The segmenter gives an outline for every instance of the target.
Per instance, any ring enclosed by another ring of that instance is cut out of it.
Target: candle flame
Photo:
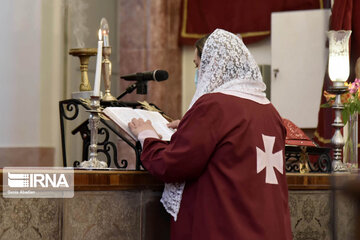
[[[98,32],[98,38],[100,42],[102,39],[102,32],[100,28]]]
[[[110,46],[109,43],[109,26],[107,20],[104,18],[102,18],[100,24],[100,29],[102,30],[104,45],[104,47],[108,47]]]
[[[107,21],[106,18],[102,18],[100,24],[100,28],[102,29],[103,33],[103,35],[109,35],[109,26]]]

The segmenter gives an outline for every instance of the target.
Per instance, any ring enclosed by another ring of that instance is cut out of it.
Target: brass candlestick
[[[113,96],[112,96],[110,92],[111,86],[111,79],[112,65],[110,60],[109,59],[109,58],[111,54],[111,47],[107,46],[108,47],[103,47],[103,53],[102,70],[102,74],[104,81],[105,93],[102,99],[102,101],[116,101],[117,99]]]
[[[80,88],[79,86],[80,91],[91,91],[92,89],[88,79],[88,68],[89,60],[91,56],[96,56],[97,52],[97,48],[76,48],[74,49],[70,49],[69,52],[70,55],[79,57],[80,61],[81,81]]]

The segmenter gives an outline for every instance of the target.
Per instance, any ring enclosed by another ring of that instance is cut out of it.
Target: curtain
[[[181,15],[180,39],[180,44],[186,44],[193,45],[196,40],[213,31],[217,28],[221,28],[234,33],[240,33],[245,43],[252,43],[260,40],[270,35],[271,19],[271,12],[299,10],[326,8],[330,6],[329,0],[240,0],[225,0],[221,1],[215,0],[182,0]]]

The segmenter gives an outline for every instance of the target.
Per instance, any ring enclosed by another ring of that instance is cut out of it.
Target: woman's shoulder
[[[239,97],[240,96],[233,96],[233,95],[216,92],[217,93],[209,93],[205,94],[198,99],[193,106],[193,109],[203,109],[206,111],[229,112],[227,111],[233,112],[232,110],[239,112],[247,112],[256,110],[257,111],[273,111],[277,112],[269,100],[267,104],[260,103],[251,99]]]
[[[240,104],[241,106],[242,99],[224,94],[220,93],[209,93],[202,95],[194,104],[189,110],[189,112],[196,111],[204,111],[208,113],[213,112],[220,113],[227,109],[231,106],[234,106]]]
[[[208,93],[203,95],[199,98],[197,102],[218,102],[222,100],[226,100],[224,99],[228,98],[228,95],[216,92],[214,93]]]
[[[238,103],[239,104],[243,103],[245,104],[249,104],[252,102],[256,103],[256,101],[249,100],[249,99],[236,96],[230,94],[226,94],[218,92],[213,92],[215,93],[209,93],[205,94],[199,98],[197,102],[201,104],[214,104],[216,103],[221,104],[225,103],[226,104],[230,104],[228,103],[234,104]]]
[[[203,95],[193,104],[194,105],[190,108],[194,109],[205,108],[205,109],[209,108],[210,105],[212,109],[216,108],[217,106],[221,106],[223,101],[226,96],[222,96],[221,94],[217,93],[208,93]]]
[[[222,102],[223,102],[222,98],[225,97],[215,93],[208,93],[203,95],[198,99],[196,101],[187,112],[186,115],[192,115],[196,113],[202,112],[205,113],[210,114],[210,112],[217,112],[222,111],[223,106]]]

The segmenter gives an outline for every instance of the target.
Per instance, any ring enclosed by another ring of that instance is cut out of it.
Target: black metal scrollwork
[[[78,161],[74,161],[73,166],[74,167],[79,167],[80,166],[80,162]]]
[[[118,161],[115,162],[115,165],[119,168],[127,168],[128,164],[128,161],[124,159],[123,158],[120,162],[121,164],[120,166]]]
[[[323,153],[325,154],[321,154],[316,162],[310,165],[310,168],[312,172],[323,172],[328,173],[326,172],[331,172],[331,160],[329,156],[330,155]]]
[[[141,146],[139,149],[139,144],[135,145],[108,123],[109,122],[101,118],[101,123],[105,126],[99,128],[98,132],[101,137],[98,143],[98,153],[102,154],[106,157],[106,161],[109,167],[112,161],[117,168],[121,168],[123,169],[128,167],[128,160],[122,159],[119,164],[117,159],[118,155],[116,144],[110,141],[110,132],[118,137],[124,141],[135,151],[136,159],[136,170],[140,170],[140,156]],[[66,152],[65,135],[64,120],[72,121],[78,118],[80,110],[79,107],[80,105],[85,110],[89,110],[89,106],[79,100],[75,99],[67,99],[59,102],[60,119],[61,135],[62,144],[63,164],[66,168],[67,165]],[[82,156],[83,160],[88,159],[88,154],[90,142],[90,130],[88,126],[89,122],[87,119],[72,131],[73,136],[80,132],[83,141],[83,145]],[[127,106],[135,108],[141,104],[135,103],[113,102],[109,106]],[[73,164],[74,167],[78,167],[81,163],[78,161],[74,161]]]
[[[294,153],[286,153],[285,155],[286,163],[286,167],[285,165],[286,172],[298,172],[299,170],[299,166],[298,161],[299,163],[300,154]]]
[[[66,119],[67,120],[73,120],[77,118],[79,113],[79,106],[78,108],[79,101],[70,101],[66,100],[62,103],[64,104],[60,104],[60,115]],[[65,112],[64,105],[65,105],[66,110]],[[68,115],[68,114],[72,114],[73,115]]]
[[[330,149],[326,148],[314,147],[308,147],[301,149],[301,146],[286,146],[285,151],[285,156],[286,164],[285,166],[286,172],[300,172],[301,155],[306,154],[307,161],[306,163],[309,167],[309,172],[327,173],[331,171],[331,160],[328,154]],[[313,162],[309,160],[308,156],[316,156],[317,161]]]
[[[104,145],[104,143],[109,141],[109,135],[110,135],[108,130],[106,128],[102,127],[98,129],[98,132],[99,136],[104,136],[104,137],[103,141],[98,140],[100,141],[98,141],[98,145]]]

